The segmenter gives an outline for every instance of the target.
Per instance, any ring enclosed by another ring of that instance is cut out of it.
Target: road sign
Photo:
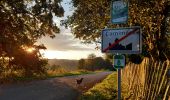
[[[141,53],[142,47],[142,39],[141,34],[140,27],[133,27],[131,28],[124,28],[110,29],[106,29],[102,30],[102,52],[105,53],[112,53],[129,54],[137,54]]]
[[[124,68],[125,64],[125,56],[123,55],[115,55],[114,58],[114,66],[116,69],[123,68]]]
[[[128,3],[122,0],[114,1],[112,0],[111,7],[111,22],[114,24],[127,23],[128,19]]]

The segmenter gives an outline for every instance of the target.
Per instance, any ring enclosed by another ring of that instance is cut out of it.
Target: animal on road
[[[81,79],[76,79],[76,84],[79,85],[81,84],[84,78],[79,78]]]

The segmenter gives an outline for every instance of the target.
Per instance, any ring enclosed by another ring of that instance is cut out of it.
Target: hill
[[[50,59],[49,58],[48,63],[50,66],[55,65],[63,67],[68,68],[72,70],[77,69],[78,61],[79,60],[75,60],[63,59]]]

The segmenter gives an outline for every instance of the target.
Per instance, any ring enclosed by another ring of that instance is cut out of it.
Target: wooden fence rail
[[[162,62],[155,61],[148,59],[145,58],[141,64],[137,64],[129,63],[122,71],[122,80],[123,84],[127,86],[127,91],[129,91],[129,97],[125,99],[136,100],[168,100],[168,97],[170,99],[170,83],[168,79],[167,74],[168,69],[170,69],[170,61],[166,61]]]

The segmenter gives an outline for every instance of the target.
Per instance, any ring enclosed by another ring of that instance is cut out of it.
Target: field
[[[48,66],[55,66],[53,65],[57,66],[62,67],[67,70],[77,70],[78,62],[78,60],[74,60],[62,59],[48,59]]]

